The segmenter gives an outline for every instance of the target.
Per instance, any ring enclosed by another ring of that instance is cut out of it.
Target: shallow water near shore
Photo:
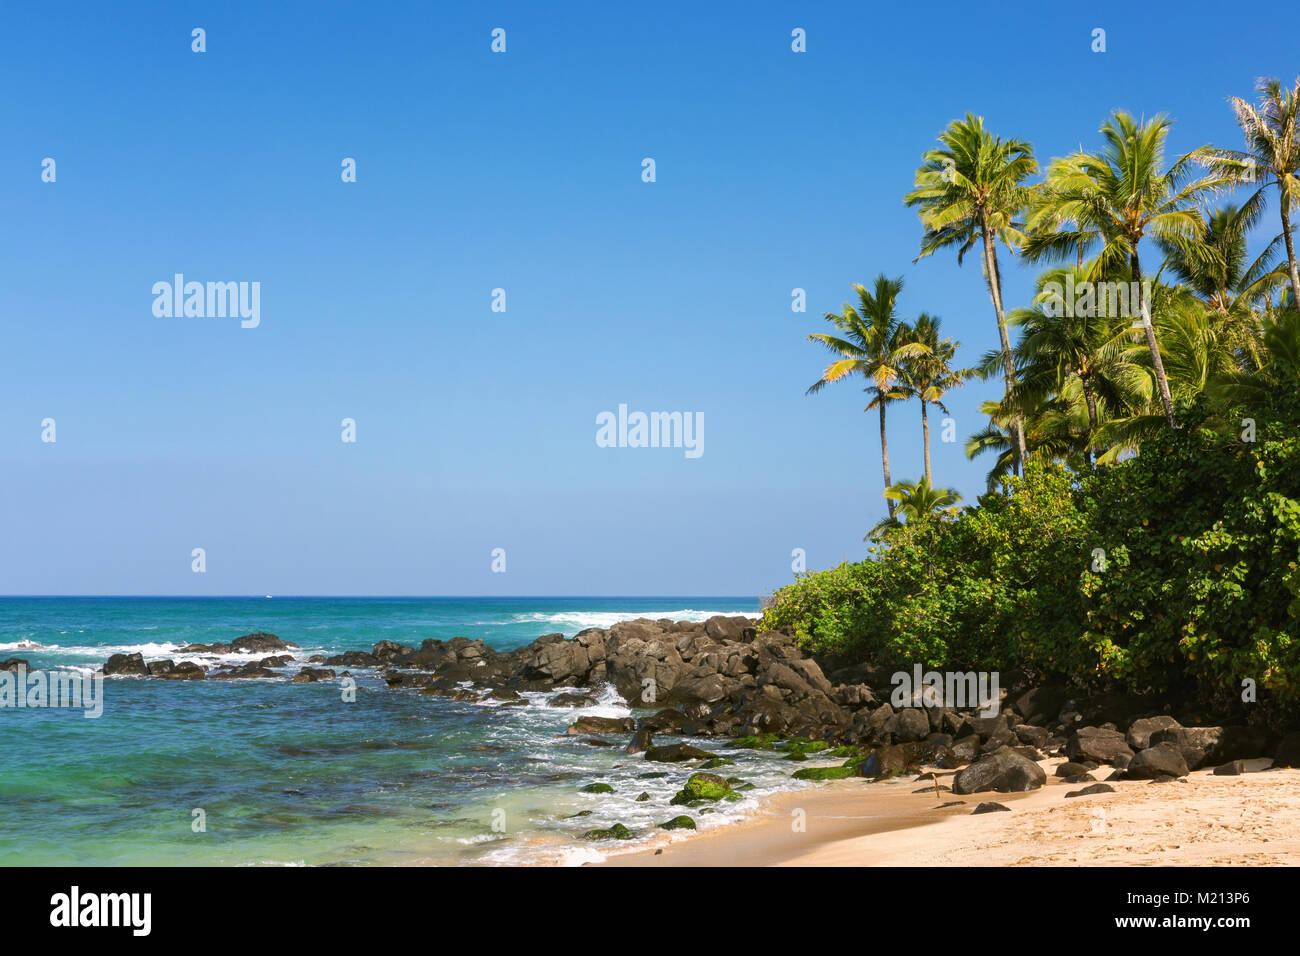
[[[218,657],[176,653],[184,644],[226,642],[242,634],[265,630],[300,645],[283,679],[180,682],[137,677],[105,679],[103,717],[88,720],[77,710],[0,708],[0,864],[147,864],[297,865],[582,863],[636,844],[581,841],[584,830],[622,823],[644,839],[679,811],[667,803],[692,770],[688,766],[652,763],[622,752],[623,736],[608,736],[609,748],[560,735],[578,715],[623,716],[633,712],[609,688],[597,689],[597,706],[575,709],[547,707],[548,694],[527,694],[524,707],[466,702],[387,688],[376,672],[356,667],[356,703],[343,703],[337,681],[292,685],[287,679],[310,655],[369,648],[382,639],[418,646],[425,638],[479,637],[498,650],[513,649],[549,632],[566,634],[640,617],[701,620],[716,614],[757,614],[754,598],[516,598],[448,599],[222,598],[0,598],[0,659],[20,656],[36,668],[68,668],[89,674],[115,652],[215,662]],[[766,793],[805,786],[789,777],[796,765],[773,753],[727,749],[722,739],[692,741],[736,761],[724,771],[756,785],[741,802],[719,805],[713,814],[690,813],[703,830],[725,825],[753,808]],[[580,788],[598,780],[614,786],[614,794],[583,794]]]

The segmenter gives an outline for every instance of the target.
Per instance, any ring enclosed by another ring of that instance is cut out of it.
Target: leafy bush
[[[1131,690],[1194,694],[1223,708],[1240,700],[1243,679],[1252,678],[1274,707],[1294,704],[1300,695],[1300,643],[1296,642],[1300,598],[1300,403],[1289,397],[1272,410],[1257,411],[1257,441],[1242,441],[1239,413],[1213,428],[1200,405],[1182,408],[1181,427],[1144,443],[1140,456],[1078,476],[1060,466],[1030,466],[1025,477],[983,497],[954,520],[925,520],[888,533],[864,561],[806,575],[776,593],[762,621],[764,627],[793,626],[810,649],[840,662],[865,659],[879,665],[964,670],[1022,669],[1036,677]]]

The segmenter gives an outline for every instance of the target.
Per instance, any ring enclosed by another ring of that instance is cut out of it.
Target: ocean
[[[527,694],[527,707],[460,701],[386,687],[377,672],[354,667],[356,702],[343,702],[338,681],[292,685],[287,678],[214,681],[106,678],[102,717],[88,720],[80,710],[0,707],[0,865],[430,865],[577,864],[668,837],[656,826],[679,812],[667,803],[691,771],[682,765],[650,763],[617,747],[597,747],[561,734],[579,715],[624,716],[633,713],[611,688],[598,688],[598,706],[575,709],[547,707],[548,693]],[[36,668],[94,672],[112,653],[213,661],[176,652],[183,644],[224,642],[260,630],[300,645],[288,674],[313,655],[368,649],[382,639],[417,646],[426,638],[481,637],[491,648],[509,650],[550,632],[566,635],[639,617],[701,620],[716,614],[758,614],[754,598],[246,598],[0,597],[0,660],[20,656]],[[701,830],[733,823],[773,790],[801,788],[781,754],[727,749],[728,773],[754,784],[743,800],[694,817]],[[592,843],[581,833],[618,822],[637,833],[636,840]],[[613,785],[613,794],[585,794],[580,789],[593,781]],[[689,741],[716,752],[726,741]]]

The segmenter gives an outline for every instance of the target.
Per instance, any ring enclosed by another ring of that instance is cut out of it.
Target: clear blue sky
[[[287,594],[755,594],[790,580],[793,547],[816,569],[864,555],[863,534],[883,512],[876,424],[855,384],[804,397],[826,357],[803,337],[879,271],[904,276],[903,313],[936,312],[972,362],[997,337],[976,261],[959,269],[948,255],[913,264],[920,228],[902,202],[922,153],[948,121],[974,110],[999,134],[1031,139],[1041,160],[1092,144],[1110,108],[1174,115],[1173,149],[1240,141],[1224,96],[1250,94],[1256,75],[1295,73],[1294,34],[1207,5],[1102,3],[1071,9],[1030,4],[682,4],[178,3],[8,5],[0,14],[0,312],[0,593]],[[242,330],[234,319],[155,318],[151,285],[179,271],[191,279],[261,282],[261,327]],[[703,412],[705,451],[597,448],[594,417],[622,402],[635,409]],[[934,436],[935,478],[975,499],[988,466]],[[895,479],[920,476],[919,410],[890,411]],[[997,386],[976,384],[952,399],[961,439],[984,424],[976,408]],[[1023,303],[1032,274],[1007,260],[1008,304]],[[191,548],[207,549],[207,574],[190,572]],[[340,182],[342,158],[357,159],[358,183]],[[507,549],[507,573],[490,573],[491,549]],[[507,53],[489,51],[492,28],[507,29]],[[357,444],[340,442],[342,418],[357,420]],[[1107,53],[1090,52],[1092,28],[1107,29]],[[191,28],[207,30],[207,53],[191,53]],[[807,53],[790,52],[792,28],[807,30]],[[57,183],[40,182],[42,158],[57,160]],[[807,289],[808,312],[791,312],[792,288]],[[43,418],[57,420],[57,444],[40,442]],[[657,183],[641,182],[642,157],[657,160]],[[507,289],[507,313],[490,311],[495,287]]]

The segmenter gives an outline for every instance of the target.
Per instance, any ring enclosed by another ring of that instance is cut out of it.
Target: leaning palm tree
[[[903,522],[910,523],[953,516],[959,511],[961,496],[955,489],[945,488],[934,489],[927,478],[923,478],[918,482],[904,481],[886,488],[883,494],[889,501],[898,503],[896,512],[892,511],[889,518],[877,523],[864,539],[879,538],[889,529],[900,526]]]
[[[1100,130],[1107,144],[1099,153],[1069,156],[1056,185],[1059,195],[1059,215],[1079,223],[1081,230],[1096,230],[1102,237],[1101,249],[1089,268],[1090,279],[1102,279],[1126,266],[1136,290],[1137,310],[1151,360],[1165,417],[1170,427],[1176,427],[1173,404],[1148,303],[1143,292],[1139,246],[1144,237],[1158,238],[1194,257],[1198,252],[1191,240],[1202,233],[1204,222],[1198,204],[1231,179],[1218,171],[1199,179],[1191,179],[1192,163],[1204,158],[1206,147],[1180,157],[1164,169],[1164,147],[1172,121],[1162,115],[1141,123],[1125,111],[1116,111]]]
[[[1243,205],[1263,207],[1266,187],[1276,185],[1293,302],[1300,304],[1300,276],[1292,234],[1291,211],[1300,200],[1300,78],[1289,88],[1284,88],[1278,79],[1260,78],[1256,88],[1261,97],[1257,106],[1237,97],[1230,97],[1229,101],[1245,137],[1247,148],[1241,151],[1218,149],[1205,151],[1206,164],[1215,172],[1227,176],[1234,184],[1259,183],[1259,188]]]
[[[885,487],[892,485],[886,430],[886,408],[890,403],[908,397],[903,386],[903,362],[920,351],[920,347],[904,340],[904,330],[896,312],[897,298],[903,286],[902,278],[891,279],[882,274],[876,278],[873,291],[860,284],[854,285],[859,301],[857,308],[847,302],[840,313],[825,313],[824,318],[836,327],[836,334],[816,333],[808,335],[809,340],[820,342],[839,358],[826,367],[820,379],[807,389],[807,394],[814,394],[829,384],[855,374],[864,375],[869,381],[866,391],[873,397],[865,410],[879,410],[881,452]],[[892,500],[889,511],[893,514]]]
[[[942,399],[947,392],[961,385],[973,374],[973,370],[952,367],[959,344],[953,339],[940,337],[940,319],[921,312],[906,336],[908,340],[923,347],[924,351],[903,361],[905,387],[909,394],[920,399],[923,445],[924,476],[927,482],[932,482],[928,405],[935,404],[946,414],[950,414]]]
[[[978,242],[981,246],[983,271],[997,320],[1006,390],[1014,385],[1014,360],[1007,330],[996,244],[1000,238],[1009,248],[1016,249],[1025,237],[1018,219],[1030,202],[1030,188],[1024,182],[1038,170],[1030,144],[1019,139],[1003,140],[986,131],[982,118],[969,113],[963,120],[953,122],[939,135],[940,146],[927,152],[914,180],[916,188],[904,198],[908,207],[917,207],[925,230],[918,259],[945,248],[956,246],[959,265],[967,252]],[[1013,425],[1020,460],[1026,453],[1023,422]]]

